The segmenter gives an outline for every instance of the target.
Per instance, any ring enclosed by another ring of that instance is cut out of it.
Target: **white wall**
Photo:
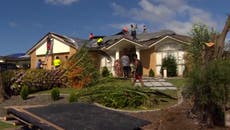
[[[70,47],[67,45],[55,39],[52,39],[53,47],[52,46],[53,50],[53,53],[65,53],[70,51]],[[36,49],[36,55],[45,55],[47,51],[47,42],[45,41],[40,47]]]
[[[171,55],[175,57],[177,62],[177,71],[178,75],[182,75],[185,67],[184,66],[185,62],[183,58],[184,58],[184,56],[185,52],[183,51],[170,51],[166,52],[157,52],[156,55],[156,75],[161,75],[160,72],[161,67],[163,58],[168,57],[166,56]]]
[[[109,61],[106,57],[102,57],[101,60],[101,62],[100,65],[102,71],[102,68],[106,66],[110,72],[114,75],[115,75],[114,67],[115,57],[112,57],[111,55],[111,61]]]

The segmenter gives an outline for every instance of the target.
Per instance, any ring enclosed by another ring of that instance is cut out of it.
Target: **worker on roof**
[[[146,25],[143,25],[143,33],[147,33],[147,29]]]
[[[133,24],[129,25],[131,26],[131,36],[133,37],[133,41],[134,40],[138,39],[136,37],[136,33],[137,25],[134,26]]]
[[[55,60],[54,58],[53,64],[55,68],[55,69],[59,67],[60,67],[61,63],[61,61],[57,55]]]
[[[126,32],[128,32],[128,27],[124,26],[126,27],[123,27],[123,31]]]
[[[122,31],[123,35],[127,35],[128,33],[128,27],[124,26],[126,27],[123,27]]]
[[[100,47],[102,45],[103,39],[101,37],[97,39],[97,43]]]
[[[94,37],[93,33],[90,33],[89,38],[91,41]]]

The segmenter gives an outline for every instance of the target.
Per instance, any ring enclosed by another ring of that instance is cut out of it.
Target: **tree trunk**
[[[223,50],[225,42],[225,39],[229,30],[230,30],[230,15],[228,15],[228,17],[226,21],[225,25],[221,33],[222,34],[217,35],[216,40],[214,42],[216,43],[215,48],[215,52],[214,56],[216,59],[221,58],[223,54]]]
[[[215,43],[215,46],[213,47],[206,47],[205,46],[204,51],[202,54],[203,65],[202,68],[205,69],[206,69],[209,64],[209,62],[214,60],[217,59],[221,59],[223,55],[224,49],[225,39],[227,35],[227,34],[230,30],[230,16],[229,14],[225,24],[225,25],[221,33],[222,34],[216,35],[218,34],[214,34],[211,36],[211,40]],[[208,126],[218,125],[219,126],[225,126],[225,105],[227,101],[226,102],[226,98],[223,105],[218,105],[214,103],[210,103],[205,111],[207,112],[206,115],[208,117],[205,117],[207,122]],[[227,91],[227,88],[225,88],[225,91]],[[225,95],[223,95],[227,97],[229,96]]]

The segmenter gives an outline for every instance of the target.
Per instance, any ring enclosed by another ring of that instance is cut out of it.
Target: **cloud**
[[[167,7],[171,8],[172,9],[177,9],[186,4],[184,0],[154,0],[166,6]]]
[[[130,30],[130,25],[134,23],[129,22],[131,23],[125,23],[111,24],[107,25],[113,28],[122,30],[123,27],[128,27]]]
[[[12,21],[7,24],[12,28],[19,26],[18,25],[16,22]]]
[[[115,15],[126,16],[126,10],[123,6],[119,5],[114,2],[113,4],[112,2],[112,8],[114,9],[114,13],[113,14]]]
[[[182,22],[178,21],[174,20],[176,21],[171,21],[167,23],[164,24],[164,27],[168,29],[170,29],[174,31],[179,34],[188,34],[190,31],[193,25],[191,22]]]
[[[185,0],[140,0],[135,8],[131,8],[125,7],[116,3],[113,3],[112,6],[115,15],[116,15],[127,18],[130,20],[138,21],[144,23],[150,23],[158,26],[158,28],[170,29],[176,32],[177,33],[183,34],[187,34],[191,29],[193,24],[198,23],[203,23],[211,27],[212,27],[216,28],[217,24],[212,18],[211,14],[208,12],[199,8],[190,6]]]
[[[193,7],[185,5],[185,6],[182,7],[180,12],[186,12],[189,17],[190,22],[195,23],[206,23],[204,24],[214,27],[218,26],[217,25],[217,23],[211,18],[211,14],[206,11]]]
[[[46,3],[57,5],[58,4],[65,5],[69,5],[79,1],[80,0],[45,0]]]

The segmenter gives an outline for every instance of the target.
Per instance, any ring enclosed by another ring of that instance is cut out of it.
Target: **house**
[[[185,66],[184,55],[186,52],[184,48],[190,44],[191,38],[183,35],[179,35],[172,31],[168,30],[162,30],[162,31],[151,33],[142,33],[137,35],[137,40],[132,40],[132,36],[119,34],[108,36],[99,36],[103,38],[103,43],[100,45],[97,44],[97,39],[90,40],[86,40],[78,38],[70,37],[54,33],[49,33],[46,35],[31,48],[27,53],[31,58],[31,68],[35,68],[37,60],[41,58],[44,64],[44,68],[49,69],[53,68],[52,64],[52,60],[58,55],[62,61],[65,61],[67,57],[69,57],[75,53],[85,42],[89,49],[90,55],[96,60],[95,65],[101,69],[101,68],[105,66],[115,75],[114,65],[115,61],[119,59],[123,55],[124,51],[128,52],[129,56],[135,53],[142,62],[143,66],[143,74],[148,75],[150,69],[154,70],[156,76],[160,76],[160,70],[163,58],[169,55],[172,55],[176,58],[178,67],[178,75],[182,75]],[[52,51],[47,54],[47,38],[50,38],[51,40]]]
[[[0,71],[10,70],[15,69],[26,69],[30,67],[30,57],[28,56],[23,53],[15,53],[17,54],[13,54],[4,56],[0,56]]]

